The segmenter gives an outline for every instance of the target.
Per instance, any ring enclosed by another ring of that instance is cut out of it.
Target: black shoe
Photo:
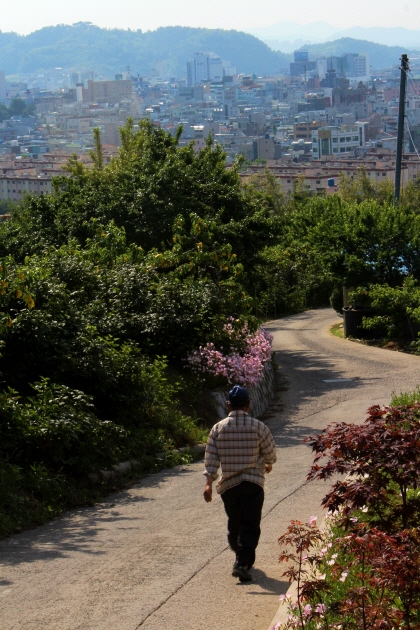
[[[232,570],[232,575],[233,577],[237,577],[242,582],[247,582],[252,580],[252,577],[248,570],[248,566],[239,566],[235,564]]]

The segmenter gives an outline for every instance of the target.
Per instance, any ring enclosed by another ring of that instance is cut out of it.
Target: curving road
[[[268,478],[262,533],[253,582],[241,584],[229,575],[233,558],[225,543],[226,521],[219,496],[210,505],[203,502],[202,463],[165,471],[148,477],[129,490],[112,496],[94,507],[75,510],[49,524],[0,542],[0,630],[169,630],[266,630],[277,609],[278,594],[286,592],[288,586],[281,577],[276,540],[292,518],[306,519],[313,514],[321,514],[320,501],[325,492],[324,484],[305,484],[305,476],[311,462],[311,454],[302,439],[333,421],[363,421],[365,410],[372,404],[389,402],[392,391],[410,391],[420,382],[420,358],[360,345],[333,337],[327,331],[338,318],[332,310],[322,309],[270,322],[266,325],[273,335],[279,371],[280,402],[272,408],[268,423],[278,443],[278,462]]]

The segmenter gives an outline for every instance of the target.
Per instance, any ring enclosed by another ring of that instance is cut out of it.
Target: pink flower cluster
[[[187,360],[191,369],[197,373],[210,374],[216,376],[224,376],[230,385],[239,384],[247,387],[257,385],[261,379],[265,362],[271,358],[272,344],[272,336],[261,327],[255,333],[251,333],[246,324],[239,332],[233,325],[231,317],[223,329],[231,341],[241,343],[244,347],[244,351],[240,353],[237,349],[233,348],[231,353],[226,355],[215,347],[214,343],[210,342],[188,355]]]

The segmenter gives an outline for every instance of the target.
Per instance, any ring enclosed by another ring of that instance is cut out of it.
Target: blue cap
[[[228,395],[230,404],[235,407],[245,407],[249,400],[249,395],[247,389],[239,385],[234,385],[232,389],[230,390]]]

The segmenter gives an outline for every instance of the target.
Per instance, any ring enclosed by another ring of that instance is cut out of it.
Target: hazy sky
[[[101,27],[153,30],[160,26],[177,25],[213,28],[233,28],[240,30],[270,25],[284,21],[294,21],[300,24],[322,21],[327,22],[338,29],[354,26],[400,26],[413,29],[420,29],[420,0],[404,1],[400,3],[390,0],[297,0],[293,2],[281,0],[98,0],[19,0],[15,2],[0,0],[0,30],[4,32],[13,31],[26,34],[43,27],[61,23],[70,24],[80,21],[89,21]]]

